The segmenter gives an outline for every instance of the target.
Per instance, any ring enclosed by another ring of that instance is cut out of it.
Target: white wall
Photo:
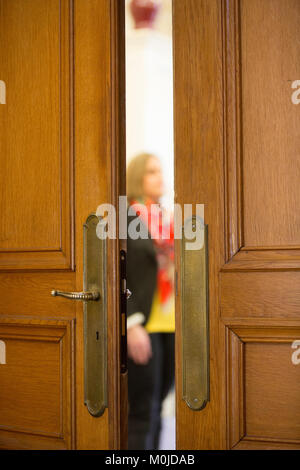
[[[161,159],[163,168],[166,188],[166,196],[163,201],[165,205],[169,206],[173,203],[174,171],[173,104],[173,73],[172,50],[172,36],[168,33],[163,33],[157,30],[144,29],[134,30],[130,17],[127,19],[126,58],[126,73],[127,89],[126,93],[127,109],[127,162],[138,153],[145,152],[154,153]],[[167,32],[171,31],[166,26],[167,22],[165,17],[164,27]],[[171,21],[171,14],[167,16],[170,27]]]

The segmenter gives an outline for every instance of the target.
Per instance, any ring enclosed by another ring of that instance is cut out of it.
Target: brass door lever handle
[[[100,297],[100,293],[96,291],[92,292],[65,292],[54,290],[52,290],[50,294],[54,297],[58,296],[66,298],[71,300],[88,301],[95,301],[99,300]]]

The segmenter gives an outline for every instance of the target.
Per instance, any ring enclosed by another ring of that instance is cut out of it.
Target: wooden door
[[[182,449],[300,449],[300,367],[296,348],[300,338],[300,191],[300,106],[292,99],[300,74],[300,0],[174,0],[175,114],[176,203],[205,203],[205,222],[208,226],[209,246],[210,384],[210,401],[202,411],[192,411],[182,399],[182,378],[181,297],[177,296],[177,448]],[[177,274],[180,282],[180,260],[178,247],[177,252]]]
[[[114,0],[0,0],[0,68],[1,90],[6,92],[6,104],[0,104],[0,336],[1,343],[0,386],[0,447],[7,449],[96,449],[120,448],[122,444],[121,393],[125,386],[126,376],[120,376],[119,337],[119,246],[116,240],[109,241],[107,277],[108,281],[108,407],[100,418],[91,417],[84,403],[83,364],[83,302],[50,297],[51,290],[83,291],[83,226],[89,214],[96,211],[98,205],[104,202],[115,204],[124,179],[120,149],[123,136],[122,78],[123,70],[120,60],[124,25],[122,4]]]

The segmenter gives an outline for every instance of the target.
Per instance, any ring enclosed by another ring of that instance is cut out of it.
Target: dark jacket
[[[157,272],[158,268],[155,250],[152,240],[149,235],[148,239],[142,239],[132,240],[128,235],[127,244],[127,287],[133,293],[127,303],[127,315],[130,316],[138,312],[144,313],[145,319],[144,325],[145,325],[150,315],[151,308],[154,295],[157,285]],[[128,224],[135,218],[133,217],[128,217]]]

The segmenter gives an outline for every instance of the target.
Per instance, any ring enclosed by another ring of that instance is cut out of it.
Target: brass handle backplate
[[[54,290],[50,294],[55,297],[61,297],[72,300],[83,301],[83,336],[84,356],[84,402],[89,413],[94,417],[100,417],[104,412],[107,405],[107,317],[106,255],[105,220],[96,216],[95,214],[91,214],[87,219],[83,227],[83,292],[66,292]]]
[[[87,301],[95,301],[99,300],[101,294],[97,291],[89,292],[65,292],[56,290],[52,290],[50,294],[54,297],[58,296],[72,300]]]
[[[88,301],[83,303],[84,325],[84,402],[90,414],[94,417],[100,417],[104,412],[107,405],[108,398],[107,393],[107,285],[106,262],[107,252],[105,232],[106,226],[106,221],[92,213],[87,219],[83,228],[84,232],[83,236],[84,248],[84,270],[83,289],[84,293],[91,294],[95,298],[89,300],[96,300],[94,295],[99,293],[98,302],[92,302]]]
[[[195,411],[199,411],[205,408],[210,399],[209,356],[209,309],[208,286],[209,279],[208,272],[208,229],[203,220],[193,216],[192,218],[185,221],[185,227],[190,233],[192,228],[194,232],[196,228],[201,237],[201,243],[197,249],[189,249],[187,243],[191,242],[190,238],[185,238],[185,231],[183,231],[181,254],[181,310],[182,332],[183,390],[182,391],[183,399],[190,408]]]

